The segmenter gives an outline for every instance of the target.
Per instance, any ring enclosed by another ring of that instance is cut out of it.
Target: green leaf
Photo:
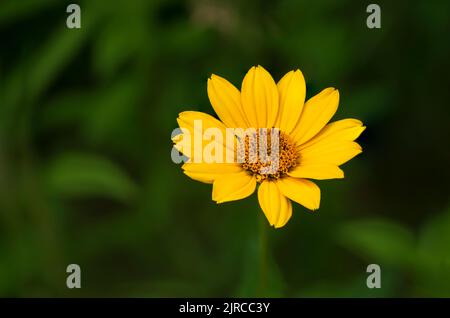
[[[78,153],[65,153],[54,159],[46,170],[45,175],[47,187],[51,193],[64,198],[74,198],[94,196],[100,196],[119,200],[126,201],[133,197],[136,191],[136,186],[129,176],[125,173],[115,164],[107,159],[97,155]]]
[[[418,285],[419,289],[428,296],[450,297],[450,286],[447,284],[450,279],[450,256],[448,251],[450,244],[450,208],[447,212],[437,215],[424,225],[420,233],[418,251],[419,258],[416,264]]]
[[[409,264],[415,253],[414,246],[414,241],[412,233],[405,227],[391,221],[380,219],[366,220],[354,221],[343,224],[338,230],[338,239],[343,245],[357,254],[362,256],[369,260],[379,264],[384,264],[398,266],[404,266]]]
[[[355,297],[359,298],[380,297],[394,297],[396,288],[398,284],[399,275],[395,272],[383,271],[382,276],[382,288],[369,289],[366,284],[367,274],[363,273],[352,276],[345,279],[338,277],[336,281],[330,281],[329,279],[316,282],[294,294],[293,296],[302,298],[309,297]]]
[[[63,25],[47,38],[42,46],[27,62],[27,66],[29,70],[28,78],[29,88],[29,94],[31,98],[36,98],[43,94],[48,87],[53,83],[59,74],[63,71],[66,66],[76,55],[81,49],[88,38],[98,18],[97,15],[88,10],[84,10],[87,12],[83,16],[83,23],[81,29],[69,29]]]
[[[93,58],[93,62],[94,70],[100,75],[104,77],[109,77],[125,62],[130,59],[139,51],[139,47],[143,39],[140,35],[142,32],[141,26],[136,26],[136,20],[125,28],[122,26],[126,23],[130,23],[132,21],[112,21],[105,26],[100,33],[94,47]]]
[[[450,244],[450,209],[446,213],[440,214],[431,219],[429,222],[425,224],[421,231],[419,241],[419,250],[425,254],[432,255],[436,256],[436,258],[446,259],[450,264],[450,256],[448,252]]]

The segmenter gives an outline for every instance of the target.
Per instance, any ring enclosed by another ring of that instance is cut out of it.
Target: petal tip
[[[275,230],[276,229],[279,229],[285,226],[287,224],[285,223],[281,223],[274,225]]]
[[[293,73],[298,75],[303,76],[303,75],[302,71],[298,68],[294,70]]]

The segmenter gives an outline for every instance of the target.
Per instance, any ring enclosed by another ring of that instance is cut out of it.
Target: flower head
[[[213,184],[212,199],[218,203],[242,199],[249,196],[258,188],[258,198],[260,206],[270,224],[277,228],[284,226],[292,215],[292,200],[311,210],[319,209],[320,202],[320,189],[311,179],[317,180],[343,178],[345,173],[338,167],[363,151],[355,141],[365,128],[358,119],[345,119],[328,123],[335,113],[339,102],[339,91],[333,88],[326,88],[305,102],[306,88],[304,77],[300,70],[290,71],[276,84],[270,74],[261,65],[251,68],[243,79],[241,92],[225,79],[213,74],[208,80],[208,94],[211,104],[220,120],[201,112],[189,111],[180,113],[177,120],[182,133],[173,138],[176,148],[190,159],[182,167],[184,173],[194,180]]]

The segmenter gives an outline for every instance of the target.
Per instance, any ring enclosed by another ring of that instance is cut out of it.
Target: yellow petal
[[[291,135],[294,141],[299,145],[303,144],[313,137],[325,126],[335,113],[337,109],[339,101],[339,92],[333,88],[328,88],[306,101],[299,119]]]
[[[277,184],[280,190],[285,196],[311,210],[315,210],[319,208],[320,204],[320,190],[318,186],[312,182],[308,180],[302,179],[297,179],[289,176],[278,179]]]
[[[305,100],[306,88],[305,80],[301,71],[299,70],[289,72],[277,83],[279,94],[279,112],[276,126],[286,133],[290,133],[295,126],[299,118],[303,108]]]
[[[231,174],[239,172],[243,170],[239,164],[227,163],[186,163],[182,166],[183,172],[191,178],[198,181],[211,184],[217,178],[226,174]]]
[[[345,119],[333,122],[327,125],[314,137],[310,140],[299,147],[300,150],[308,147],[319,142],[323,143],[331,143],[341,141],[352,141],[359,137],[360,134],[364,131],[366,127],[362,126],[362,122],[356,119]]]
[[[362,148],[355,142],[341,141],[330,144],[321,141],[321,142],[316,143],[309,147],[301,150],[300,153],[301,162],[306,165],[313,164],[329,164],[338,166],[346,162],[362,152]]]
[[[288,175],[297,178],[304,178],[320,180],[329,179],[335,179],[344,178],[344,173],[338,166],[329,164],[311,164],[303,165],[301,162],[300,165],[293,169],[292,171],[288,172]]]
[[[243,109],[251,128],[272,128],[276,123],[279,102],[278,91],[276,84],[270,74],[261,66],[257,66],[250,69],[244,78],[241,90],[241,100]]]
[[[292,214],[292,205],[289,199],[286,198],[280,191],[278,187],[275,182],[271,181],[263,181],[259,187],[258,192],[258,197],[259,203],[267,219],[272,226],[279,228],[285,225],[290,218]]]
[[[220,203],[242,199],[249,196],[254,192],[256,185],[256,178],[244,171],[238,173],[228,174],[221,176],[216,179],[213,184],[212,199],[218,203]]]
[[[203,130],[209,128],[214,127],[225,130],[226,126],[221,122],[212,116],[208,114],[202,112],[194,111],[185,111],[180,113],[177,119],[180,128],[184,128],[189,129],[192,134],[194,130],[194,120],[201,120]]]
[[[205,113],[194,111],[186,111],[181,113],[177,119],[179,126],[183,131],[183,133],[175,136],[171,139],[175,142],[175,148],[177,149],[190,159],[194,158],[194,154],[202,153],[197,157],[204,159],[202,154],[206,146],[217,143],[217,147],[222,148],[223,160],[225,163],[227,153],[225,146],[229,148],[228,154],[235,152],[234,146],[231,142],[228,146],[226,140],[226,126],[221,122],[212,116]],[[208,128],[216,128],[220,130],[222,138],[222,140],[207,140],[203,138],[203,135]],[[196,142],[196,138],[198,138],[198,142]]]
[[[354,140],[363,132],[365,128],[359,120],[353,119],[344,119],[328,124],[322,131],[309,141],[299,147],[299,151],[301,160],[301,165],[319,165],[328,164],[338,166],[346,162],[363,151],[361,148]]]
[[[216,113],[221,120],[227,127],[238,128],[247,128],[248,126],[241,104],[241,95],[237,88],[225,79],[216,75],[212,75],[208,81],[207,90],[210,102]]]

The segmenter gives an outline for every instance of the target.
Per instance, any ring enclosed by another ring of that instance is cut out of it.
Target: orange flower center
[[[299,156],[295,145],[288,135],[276,129],[260,129],[251,134],[245,135],[245,147],[242,147],[239,152],[243,160],[242,165],[243,168],[256,176],[258,183],[267,179],[272,180],[280,178],[287,173],[298,164]]]

